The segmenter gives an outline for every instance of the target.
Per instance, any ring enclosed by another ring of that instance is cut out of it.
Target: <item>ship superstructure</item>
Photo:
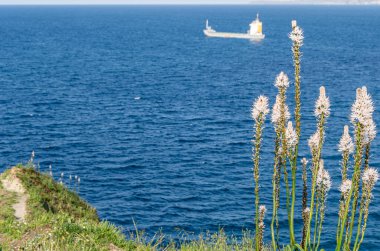
[[[263,31],[263,27],[262,23],[259,18],[259,14],[257,14],[256,18],[250,25],[250,29],[246,32],[248,33],[238,33],[222,32],[218,32],[213,29],[212,28],[209,24],[208,20],[206,20],[206,27],[204,30],[204,34],[209,37],[233,38],[238,38],[254,40],[261,40],[265,38],[265,35],[261,32]]]

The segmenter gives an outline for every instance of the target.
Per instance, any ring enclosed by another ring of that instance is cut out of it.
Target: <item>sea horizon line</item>
[[[174,3],[137,3],[139,4],[131,3],[27,3],[29,4],[21,3],[10,3],[12,4],[4,3],[0,3],[0,6],[380,6],[380,2],[378,3],[180,3],[182,4]]]

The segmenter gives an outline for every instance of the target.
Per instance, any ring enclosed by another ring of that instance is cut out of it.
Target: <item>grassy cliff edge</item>
[[[0,251],[5,250],[133,250],[149,251],[162,250],[172,251],[177,250],[190,251],[203,250],[208,251],[231,250],[241,251],[254,249],[254,240],[248,231],[244,232],[242,238],[227,237],[222,230],[213,234],[209,233],[201,235],[195,239],[191,238],[182,240],[178,243],[159,234],[153,240],[147,241],[138,231],[127,238],[122,232],[121,229],[108,222],[100,220],[95,209],[82,199],[74,192],[61,183],[54,180],[50,175],[38,172],[32,167],[19,165],[5,171],[0,176]]]
[[[40,173],[31,168],[25,167],[20,165],[7,170],[0,176],[0,214],[0,240],[3,250],[122,250],[132,250],[136,248],[135,243],[126,239],[121,230],[109,223],[99,220],[96,210],[83,200],[75,193],[64,186],[55,181],[48,175]],[[27,196],[25,220],[19,219],[15,216],[15,206],[18,200],[23,193]],[[7,189],[4,185],[12,184],[16,181],[20,182],[24,189],[19,193]]]

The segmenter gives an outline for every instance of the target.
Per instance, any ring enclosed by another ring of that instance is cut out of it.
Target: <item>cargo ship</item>
[[[256,18],[250,25],[250,29],[246,32],[248,33],[238,33],[222,32],[218,32],[213,29],[212,28],[209,24],[208,20],[206,20],[206,27],[204,30],[204,34],[208,37],[230,38],[237,38],[255,40],[261,40],[265,38],[265,36],[262,32],[262,23],[259,19],[259,14],[257,14]]]

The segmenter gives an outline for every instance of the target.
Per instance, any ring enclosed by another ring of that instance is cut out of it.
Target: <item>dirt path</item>
[[[13,206],[13,207],[15,211],[15,215],[16,219],[22,222],[25,222],[26,212],[27,214],[26,206],[27,200],[28,198],[25,192],[25,190],[21,182],[17,177],[15,173],[16,170],[12,170],[9,175],[2,180],[2,185],[4,189],[10,192],[15,192],[18,196],[17,201]]]

